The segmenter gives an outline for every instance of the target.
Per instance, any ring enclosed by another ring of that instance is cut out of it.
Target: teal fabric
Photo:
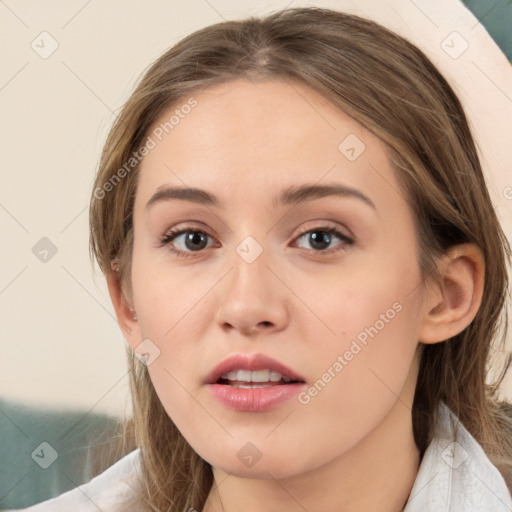
[[[472,12],[506,55],[509,61],[512,61],[512,0],[494,0],[490,1],[476,0],[464,0],[463,2]]]
[[[0,444],[0,509],[23,508],[56,496],[90,480],[94,475],[93,458],[103,451],[107,460],[107,455],[119,423],[117,418],[82,410],[43,409],[0,399],[0,430],[2,437]]]

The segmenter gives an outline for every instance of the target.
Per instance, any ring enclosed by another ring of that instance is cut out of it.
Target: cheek
[[[204,330],[211,321],[211,306],[208,293],[219,278],[214,276],[197,279],[192,267],[183,267],[178,270],[163,262],[161,256],[153,258],[142,250],[134,249],[132,265],[132,280],[134,300],[138,318],[141,338],[150,340],[159,356],[147,367],[155,389],[162,403],[174,420],[183,411],[190,411],[190,396],[187,391],[194,394],[197,379],[191,373],[197,368],[198,344],[203,337]],[[186,417],[181,420],[186,421]]]
[[[215,433],[220,436],[224,433],[222,429],[217,429],[217,424],[208,413],[208,407],[202,406],[199,400],[195,399],[196,391],[187,378],[187,371],[184,371],[185,365],[181,363],[183,354],[175,354],[170,347],[162,352],[161,357],[148,366],[150,378],[160,402],[165,410],[167,415],[173,422],[183,436],[195,450],[203,456],[208,445],[211,438],[205,435],[203,428],[208,426],[207,430],[211,433],[215,428]],[[180,364],[174,364],[173,361],[180,361]]]
[[[417,346],[413,311],[414,307],[407,301],[393,302],[394,297],[384,294],[380,298],[374,296],[365,308],[345,308],[331,319],[338,335],[327,338],[314,349],[315,359],[311,358],[310,366],[316,369],[311,374],[309,386],[300,397],[300,404],[295,420],[302,418],[305,422],[314,418],[321,418],[321,423],[314,424],[320,438],[335,440],[340,451],[348,450],[354,443],[368,435],[383,421],[398,400],[406,404],[409,400],[405,397],[415,376],[410,373]],[[381,319],[380,314],[384,315],[385,320]]]
[[[197,325],[197,318],[205,318],[204,309],[204,299],[219,278],[213,273],[204,273],[201,279],[197,279],[197,273],[192,266],[173,267],[160,252],[153,256],[147,251],[134,249],[132,268],[132,282],[135,308],[137,312],[142,333],[147,338],[158,340],[168,346],[172,340],[179,338],[179,333],[185,331],[185,335],[190,339],[192,334],[190,329]]]
[[[309,298],[321,322],[310,315],[310,321],[302,323],[305,333],[304,338],[311,343],[316,339],[315,358],[308,363],[314,370],[314,380],[318,382],[318,402],[322,404],[318,410],[332,410],[333,417],[351,411],[358,411],[365,403],[375,412],[375,407],[385,409],[385,404],[396,399],[406,382],[418,342],[420,300],[418,284],[420,280],[419,271],[413,257],[402,260],[396,255],[387,262],[382,259],[363,265],[359,269],[326,279],[320,288],[310,280]],[[361,414],[372,416],[370,410]]]
[[[414,313],[419,308],[418,297],[419,270],[412,255],[404,258],[397,254],[387,255],[384,250],[378,253],[358,255],[339,268],[333,267],[295,280],[294,290],[306,305],[311,305],[311,314],[301,320],[305,329],[309,329],[306,340],[310,337],[314,329],[320,336],[316,336],[319,342],[340,350],[349,349],[350,341],[357,338],[363,345],[365,341],[375,338],[382,339],[381,344],[385,344],[385,340],[393,338],[396,345],[411,338],[409,329],[415,325],[417,318]],[[401,335],[392,333],[400,329]]]

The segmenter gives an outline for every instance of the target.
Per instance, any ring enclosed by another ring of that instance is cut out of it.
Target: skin
[[[389,162],[384,142],[307,87],[275,80],[255,83],[240,79],[213,87],[193,96],[199,103],[142,161],[135,204],[131,295],[122,296],[115,273],[107,278],[112,301],[127,342],[135,349],[148,338],[161,352],[147,368],[163,406],[188,442],[214,469],[215,483],[203,511],[260,511],[263,495],[266,512],[303,510],[396,512],[403,510],[417,474],[419,457],[413,436],[411,414],[421,343],[438,343],[462,331],[474,317],[481,302],[483,263],[480,251],[469,243],[454,247],[439,264],[444,277],[442,286],[425,286],[421,279],[412,213]],[[267,354],[302,374],[310,387],[351,347],[352,341],[398,301],[402,308],[307,405],[295,397],[264,413],[235,412],[213,399],[203,380],[213,367],[232,353]],[[373,201],[376,211],[355,197],[324,197],[293,206],[273,206],[272,198],[289,185],[339,183],[358,189]],[[218,208],[176,199],[145,205],[159,187],[165,185],[198,187],[217,195],[225,207]],[[184,234],[174,239],[174,246],[193,255],[182,259],[158,242],[173,227],[199,228],[208,236],[198,252],[185,245]],[[335,235],[320,250],[303,231],[317,229],[332,225],[355,242],[347,245]],[[365,143],[365,150],[352,162],[337,147],[351,133]],[[235,250],[250,235],[264,250],[254,262],[248,264]],[[245,467],[236,454],[249,441],[262,456],[252,467]],[[175,106],[154,124],[170,118]]]

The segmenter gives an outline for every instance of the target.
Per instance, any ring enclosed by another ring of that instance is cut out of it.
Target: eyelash
[[[160,247],[168,246],[168,249],[177,256],[186,258],[193,257],[203,251],[184,251],[177,249],[171,245],[171,242],[180,235],[184,233],[202,233],[213,239],[208,233],[203,230],[185,227],[169,231],[161,238],[159,246]],[[312,252],[317,253],[321,256],[328,256],[332,254],[346,250],[346,246],[351,246],[355,241],[346,236],[337,229],[331,226],[318,226],[320,227],[310,228],[301,232],[295,239],[299,239],[306,234],[317,231],[332,234],[339,238],[343,243],[333,249],[314,251],[316,250],[311,250]]]

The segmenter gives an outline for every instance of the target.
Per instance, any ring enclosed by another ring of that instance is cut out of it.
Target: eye
[[[329,255],[333,253],[345,250],[347,245],[351,245],[355,242],[350,238],[346,236],[336,228],[331,226],[319,226],[319,227],[307,230],[302,232],[297,239],[299,240],[304,239],[313,247],[314,251],[322,255]],[[333,248],[326,250],[327,247],[332,243],[333,237],[342,241]]]
[[[181,257],[187,257],[194,256],[193,252],[199,252],[203,249],[207,248],[207,239],[211,237],[203,231],[190,228],[184,228],[168,231],[161,240],[160,247],[167,246],[170,251]],[[176,248],[174,244],[182,235],[185,235],[181,243],[184,244],[184,248]]]

